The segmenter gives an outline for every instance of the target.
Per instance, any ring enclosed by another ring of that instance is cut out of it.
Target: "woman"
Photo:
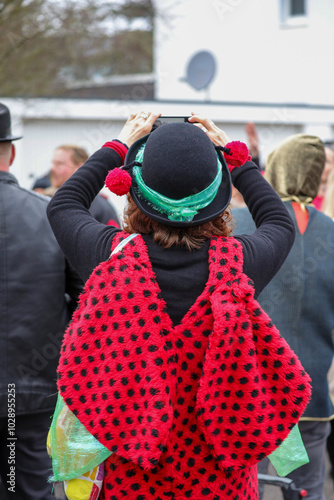
[[[254,299],[283,263],[294,241],[294,225],[280,200],[251,161],[235,168],[249,158],[240,145],[231,143],[224,149],[229,139],[210,120],[194,115],[185,123],[166,124],[149,133],[159,115],[139,113],[129,118],[117,140],[105,144],[71,177],[50,202],[48,212],[51,225],[66,256],[88,283],[64,340],[58,371],[58,387],[63,400],[84,426],[109,452],[101,498],[117,500],[126,496],[135,500],[172,498],[257,499],[256,463],[276,448],[287,435],[306,405],[309,394],[308,379],[299,362]],[[122,193],[131,187],[124,219],[125,232],[98,224],[87,211],[111,169],[107,182],[114,192]],[[234,186],[242,193],[258,228],[252,236],[230,237],[228,205],[231,197],[230,169]],[[125,169],[115,170],[125,160]],[[228,168],[221,151],[230,164]]]

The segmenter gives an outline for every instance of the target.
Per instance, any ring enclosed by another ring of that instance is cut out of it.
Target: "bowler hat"
[[[9,109],[4,104],[0,103],[0,142],[9,142],[23,138],[21,137],[23,136],[13,136],[11,132],[11,119]]]
[[[171,226],[186,227],[199,225],[214,219],[224,212],[231,200],[231,179],[229,170],[222,154],[214,145],[206,134],[198,127],[190,123],[177,122],[162,125],[146,136],[138,140],[130,147],[125,160],[125,166],[132,178],[130,193],[136,205],[150,218],[165,225]]]

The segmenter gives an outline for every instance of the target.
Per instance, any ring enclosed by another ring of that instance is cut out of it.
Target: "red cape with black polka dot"
[[[160,292],[143,239],[138,235],[119,252],[96,268],[87,282],[77,310],[64,338],[58,372],[58,388],[65,402],[85,427],[106,447],[113,452],[104,464],[106,473],[101,499],[117,500],[126,497],[136,500],[161,499],[168,497],[175,499],[193,498],[255,500],[258,496],[256,463],[276,449],[299,419],[310,397],[310,381],[298,359],[254,298],[254,290],[250,281],[242,271],[243,257],[240,243],[233,238],[212,237],[209,255],[209,278],[205,288],[179,325],[173,327]],[[120,233],[114,242],[115,246],[128,235]]]

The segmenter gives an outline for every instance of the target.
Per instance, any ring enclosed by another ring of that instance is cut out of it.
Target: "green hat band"
[[[166,214],[169,220],[174,221],[192,221],[199,210],[209,205],[214,199],[217,193],[222,180],[222,167],[217,153],[217,159],[218,169],[216,177],[209,186],[200,192],[178,200],[169,198],[148,187],[143,180],[141,172],[141,168],[137,166],[133,167],[133,171],[138,187],[138,195],[146,201],[153,208],[161,213]],[[139,150],[136,156],[136,161],[142,163],[144,153],[145,143]]]

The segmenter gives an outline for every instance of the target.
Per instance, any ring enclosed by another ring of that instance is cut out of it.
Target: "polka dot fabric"
[[[96,268],[86,283],[84,293],[80,299],[79,306],[66,333],[62,347],[58,373],[58,388],[65,402],[85,427],[108,449],[149,469],[157,463],[172,424],[172,392],[167,375],[168,366],[174,362],[169,342],[166,338],[168,325],[163,320],[164,303],[158,298],[159,290],[150,267],[142,239],[136,242],[130,241],[124,249]]]
[[[209,254],[210,275],[204,290],[178,326],[173,327],[160,294],[143,239],[137,235],[122,251],[97,268],[87,283],[78,308],[64,339],[59,367],[59,390],[67,404],[85,426],[107,447],[114,452],[105,463],[105,477],[101,499],[118,500],[127,497],[132,500],[197,499],[224,500],[254,500],[258,499],[256,461],[279,444],[288,426],[297,420],[307,401],[308,380],[295,356],[280,338],[276,329],[270,325],[263,336],[260,330],[271,321],[259,308],[253,298],[254,291],[242,271],[242,254],[240,245],[232,238],[212,238]],[[283,374],[277,381],[275,373],[280,371],[295,379],[283,381]],[[286,419],[277,415],[276,405],[284,408]],[[126,235],[121,233],[114,246]],[[267,330],[271,330],[272,340],[268,338]],[[296,401],[296,391],[302,402]]]
[[[212,259],[212,264],[217,282],[210,299],[214,318],[214,327],[209,343],[197,398],[197,412],[208,443],[212,445],[216,458],[223,469],[229,470],[237,468],[243,469],[250,464],[255,464],[276,449],[282,442],[299,419],[310,397],[310,380],[297,357],[275,327],[268,316],[254,299],[254,291],[250,281],[242,271],[242,252],[240,243],[231,238],[225,238]]]

